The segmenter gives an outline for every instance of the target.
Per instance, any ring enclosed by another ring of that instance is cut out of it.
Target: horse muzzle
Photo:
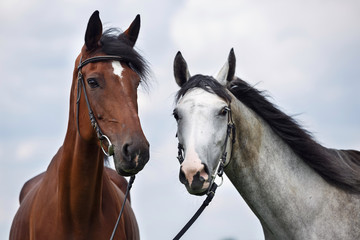
[[[197,195],[202,195],[206,194],[210,185],[210,177],[208,168],[206,164],[201,164],[200,168],[189,167],[183,164],[180,168],[179,178],[180,182],[184,184],[186,186],[187,190],[190,194]]]
[[[115,168],[118,173],[123,176],[129,176],[134,175],[143,169],[149,159],[149,144],[146,140],[144,141],[133,141],[125,142],[120,145],[114,144],[114,153],[113,155]]]

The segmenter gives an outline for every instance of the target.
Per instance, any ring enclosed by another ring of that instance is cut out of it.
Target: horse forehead
[[[113,73],[121,78],[124,76],[122,76],[123,74],[124,68],[122,66],[119,61],[113,61],[112,64],[113,69]]]
[[[208,108],[208,109],[219,106],[226,105],[225,101],[221,98],[215,94],[198,88],[195,88],[190,90],[179,100],[178,107],[193,109],[200,107],[204,109]]]

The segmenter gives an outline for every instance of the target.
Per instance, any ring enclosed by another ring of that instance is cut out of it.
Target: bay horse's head
[[[189,193],[197,195],[202,195],[206,193],[211,186],[221,164],[222,164],[221,170],[228,162],[231,154],[232,141],[234,130],[231,115],[231,96],[225,86],[225,84],[233,79],[235,70],[235,56],[232,49],[227,62],[215,78],[210,76],[198,75],[191,76],[188,69],[187,64],[179,51],[174,60],[174,73],[176,82],[181,88],[177,94],[176,105],[173,113],[178,125],[177,135],[179,142],[179,154],[178,158],[181,164],[179,177],[181,182],[185,185]]]
[[[133,48],[137,39],[140,27],[140,16],[138,15],[127,30],[120,34],[113,30],[109,30],[103,33],[99,12],[95,11],[89,19],[85,35],[85,43],[76,61],[73,75],[71,111],[73,115],[71,119],[76,121],[78,137],[96,147],[102,147],[106,155],[113,155],[115,167],[118,173],[126,176],[135,174],[143,168],[149,159],[149,144],[143,133],[138,115],[137,88],[146,75],[147,71],[147,66],[145,61]]]

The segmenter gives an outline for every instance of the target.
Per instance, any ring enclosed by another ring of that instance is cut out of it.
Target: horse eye
[[[174,110],[173,113],[173,115],[176,121],[178,121],[180,118],[176,110]]]
[[[219,113],[220,116],[226,116],[230,109],[228,107],[224,107],[224,109],[223,107]]]
[[[91,88],[95,88],[99,87],[99,85],[96,79],[94,78],[88,78],[87,81],[89,85]]]

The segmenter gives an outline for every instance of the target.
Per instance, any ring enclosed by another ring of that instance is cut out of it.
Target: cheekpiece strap
[[[124,59],[123,57],[117,56],[107,55],[109,56],[96,56],[82,61],[82,57],[80,57],[80,61],[78,67],[77,66],[78,74],[78,81],[77,98],[76,103],[77,105],[76,110],[77,126],[80,137],[81,136],[80,132],[79,123],[79,108],[82,89],[83,88],[84,95],[88,110],[90,120],[91,124],[95,131],[100,142],[101,147],[105,155],[109,156],[113,155],[114,151],[114,147],[109,139],[101,130],[97,122],[94,114],[91,107],[86,90],[86,88],[83,75],[81,71],[83,67],[89,63],[112,60],[121,61],[125,60]],[[108,146],[108,151],[105,151],[103,147],[102,141],[106,140]]]

